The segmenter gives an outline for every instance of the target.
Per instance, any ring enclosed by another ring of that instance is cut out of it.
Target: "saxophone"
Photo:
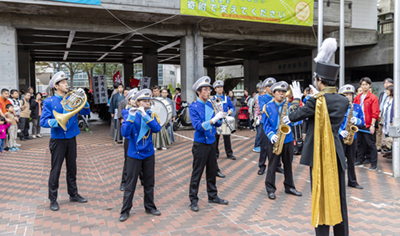
[[[358,127],[354,125],[352,125],[351,120],[353,116],[353,106],[352,102],[349,102],[349,103],[351,107],[350,111],[347,117],[348,118],[346,128],[345,130],[349,133],[348,137],[344,138],[343,139],[344,144],[351,146],[352,144],[354,140],[354,136],[357,131],[358,133]]]
[[[273,153],[277,155],[279,155],[281,154],[284,143],[285,138],[288,133],[290,133],[291,129],[289,125],[288,125],[283,122],[283,118],[285,115],[286,117],[289,100],[290,99],[286,99],[286,101],[282,109],[282,111],[280,117],[280,123],[277,132],[278,140],[273,146]]]

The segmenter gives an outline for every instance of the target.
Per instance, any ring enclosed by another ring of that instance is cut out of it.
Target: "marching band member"
[[[212,103],[208,101],[212,87],[210,84],[211,79],[207,76],[204,76],[197,80],[193,87],[196,92],[197,100],[190,105],[189,112],[192,123],[195,130],[194,139],[192,150],[193,156],[193,168],[191,176],[189,192],[189,198],[191,202],[190,206],[191,210],[195,212],[199,210],[198,203],[198,191],[201,177],[206,166],[206,170],[207,190],[209,203],[223,204],[226,205],[230,202],[218,197],[216,182],[216,149],[217,149],[215,140],[216,128],[222,125],[223,112],[216,113],[216,108],[213,107]]]
[[[223,89],[224,83],[222,80],[218,80],[214,82],[213,86],[216,92],[216,94],[213,98],[214,101],[218,98],[221,100],[223,113],[224,112],[228,112],[226,114],[230,116],[234,114],[235,108],[231,102],[230,98],[228,96],[224,96],[223,93]],[[228,159],[236,160],[236,158],[233,154],[232,148],[231,145],[231,136],[229,135],[223,135],[224,141],[225,151]],[[217,132],[216,135],[216,161],[219,158],[219,140],[220,136]],[[222,178],[226,177],[221,172],[218,166],[218,162],[216,162],[216,163],[217,167],[217,176],[221,178]]]
[[[312,191],[312,226],[315,227],[316,235],[329,235],[330,225],[333,225],[334,235],[346,236],[349,235],[345,180],[344,172],[346,168],[345,157],[342,144],[339,135],[339,130],[349,106],[349,102],[347,98],[342,95],[338,94],[335,86],[340,66],[336,64],[330,64],[329,60],[331,56],[337,48],[337,44],[335,38],[327,38],[321,46],[320,52],[314,60],[317,62],[316,69],[313,80],[314,84],[320,92],[316,94],[306,102],[304,106],[299,107],[300,100],[302,96],[300,85],[297,81],[292,83],[291,88],[293,94],[294,100],[290,108],[289,118],[291,122],[299,121],[308,118],[309,123],[300,163],[305,165],[310,166]]]
[[[348,145],[343,142],[343,138],[345,138],[350,134],[346,131],[346,127],[348,123],[348,118],[351,109],[351,105],[349,105],[345,118],[339,129],[340,138],[342,139],[342,143],[345,155],[347,159],[348,186],[359,189],[364,189],[357,182],[355,170],[354,166],[355,166],[356,153],[357,149],[357,143],[356,139],[357,137],[357,133],[355,133],[353,143],[350,145]],[[354,85],[346,84],[339,89],[339,93],[345,95],[353,106],[353,116],[350,121],[353,125],[360,126],[364,126],[364,118],[362,110],[360,105],[353,103],[353,98],[355,91]]]
[[[284,167],[284,180],[285,192],[297,196],[302,196],[302,194],[295,189],[292,171],[293,149],[293,142],[292,125],[287,115],[290,107],[290,102],[286,103],[285,94],[287,91],[288,85],[286,82],[282,81],[272,85],[271,89],[274,100],[269,102],[264,107],[265,114],[263,118],[264,131],[269,140],[268,145],[268,154],[269,160],[267,173],[265,183],[269,198],[273,200],[276,199],[275,190],[276,192],[275,180],[277,167],[280,162],[280,157],[273,152],[273,145],[277,142],[279,142],[277,134],[277,130],[279,129],[280,121],[281,116],[283,122],[291,127],[290,133],[286,134],[281,154]],[[287,106],[286,114],[283,115],[285,103]]]
[[[120,102],[119,107],[120,112],[118,112],[118,116],[120,117],[122,122],[123,122],[124,118],[122,117],[127,117],[129,112],[129,108],[136,107],[136,101],[132,99],[131,98],[138,92],[138,88],[134,88],[128,92],[124,100]],[[120,190],[123,191],[125,190],[127,173],[126,165],[128,156],[127,151],[128,153],[129,143],[129,139],[124,137],[124,162],[122,175],[120,187]]]
[[[128,156],[126,164],[127,173],[125,189],[123,200],[123,204],[119,220],[124,221],[128,219],[132,206],[132,202],[139,174],[143,171],[144,197],[144,207],[146,212],[155,215],[161,215],[161,213],[156,207],[154,203],[154,182],[155,160],[152,134],[160,131],[161,127],[157,120],[157,115],[151,112],[150,109],[151,90],[147,89],[143,89],[135,94],[130,99],[135,101],[138,108],[131,108],[124,118],[121,130],[122,135],[129,140]]]
[[[54,116],[53,111],[63,114],[68,112],[64,110],[64,109],[61,103],[65,95],[68,91],[68,87],[67,78],[64,72],[57,72],[52,78],[49,83],[49,88],[55,88],[56,92],[55,95],[47,98],[43,102],[43,108],[40,120],[40,126],[47,128],[51,128],[51,138],[49,143],[49,147],[51,155],[51,169],[48,184],[49,191],[50,209],[54,211],[60,210],[57,201],[59,182],[60,173],[64,159],[65,157],[67,170],[66,178],[68,189],[69,198],[70,202],[86,203],[87,199],[83,198],[78,192],[76,181],[77,167],[76,168],[77,151],[76,136],[80,134],[77,118],[77,113],[69,119],[66,125],[66,131],[63,130]],[[85,106],[79,113],[82,115],[90,115],[90,107],[87,102]],[[84,93],[83,89],[78,89],[76,93]]]

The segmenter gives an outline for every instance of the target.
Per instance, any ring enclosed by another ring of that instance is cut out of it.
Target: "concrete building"
[[[179,65],[183,99],[192,102],[196,96],[191,87],[195,80],[206,73],[215,80],[215,67],[230,66],[236,65],[243,68],[243,87],[254,88],[258,81],[268,76],[274,76],[278,79],[291,80],[296,79],[306,84],[310,83],[313,64],[312,58],[317,52],[317,13],[313,17],[314,26],[310,27],[221,19],[184,15],[180,13],[180,0],[161,1],[151,0],[101,0],[101,6],[78,4],[44,0],[0,0],[0,71],[4,79],[0,80],[0,87],[27,87],[36,83],[34,61],[103,62],[123,63],[125,79],[134,74],[133,63],[143,63],[142,76],[152,77],[151,85],[159,84],[159,64]],[[377,81],[390,74],[390,65],[393,61],[390,46],[393,37],[384,37],[378,33],[377,12],[377,0],[353,0],[346,2],[345,18],[346,34],[346,81],[356,81],[362,76],[368,76]],[[339,0],[324,0],[324,37],[339,37]],[[317,2],[313,5],[315,14],[318,6]]]

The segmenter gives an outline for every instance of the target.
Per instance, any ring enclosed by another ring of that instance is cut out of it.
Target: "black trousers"
[[[353,141],[352,145],[347,145],[342,142],[343,147],[345,155],[347,158],[347,164],[348,182],[348,186],[352,186],[353,187],[357,185],[358,184],[357,182],[355,170],[355,161],[357,149],[357,139]]]
[[[295,188],[293,178],[292,168],[293,152],[293,141],[283,145],[281,156],[282,156],[282,160],[284,167],[284,182],[285,190],[289,190],[291,188]],[[273,144],[270,142],[268,142],[268,151],[269,160],[266,178],[265,182],[267,193],[273,192],[273,194],[276,190],[275,179],[276,181],[276,169],[280,161],[280,157],[273,153]]]
[[[77,153],[76,138],[75,137],[71,139],[50,139],[49,146],[50,151],[51,155],[51,169],[48,184],[49,191],[48,196],[51,201],[56,200],[58,195],[59,181],[60,173],[64,159],[66,159],[66,168],[67,172],[66,176],[66,180],[68,188],[68,194],[71,196],[77,196],[78,192],[76,181],[76,177],[77,171],[76,163]]]
[[[269,141],[267,136],[266,135],[264,131],[263,124],[260,124],[261,126],[260,144],[260,146],[259,163],[259,165],[258,163],[259,168],[263,168],[264,170],[266,168],[266,164],[265,164],[267,159],[268,153],[268,145]]]
[[[377,156],[376,137],[376,133],[372,134],[370,134],[362,132],[357,132],[357,139],[360,139],[357,143],[358,146],[357,159],[358,162],[362,162],[366,159],[364,157],[369,151],[371,158],[371,166],[376,165],[377,165]],[[359,129],[368,130],[365,126]]]
[[[121,214],[125,213],[129,213],[132,207],[132,202],[134,195],[138,178],[141,171],[143,171],[144,193],[144,208],[147,210],[157,209],[154,203],[154,190],[155,176],[154,178],[155,170],[155,156],[154,155],[142,160],[132,158],[128,156],[126,164],[127,170],[127,174],[126,183],[123,200],[123,205],[121,210]]]
[[[129,139],[125,138],[124,145],[124,162],[122,176],[121,181],[121,185],[124,184],[126,184],[127,174],[127,159],[129,158],[127,154],[129,147]],[[141,180],[141,184],[144,185],[143,178],[143,171],[141,171],[139,175],[139,179]]]
[[[337,161],[338,167],[339,186],[340,196],[341,209],[342,217],[342,222],[334,226],[333,227],[334,235],[337,236],[348,236],[349,234],[348,220],[348,216],[346,198],[345,176],[345,173],[341,166],[339,158]],[[330,225],[319,225],[315,230],[317,236],[329,236]],[[312,189],[312,167],[310,167],[310,171],[311,187]]]
[[[200,181],[205,167],[206,167],[206,176],[208,199],[210,200],[218,198],[217,192],[216,181],[216,146],[216,141],[212,144],[205,144],[194,141],[192,149],[193,159],[193,168],[190,181],[189,194],[189,198],[191,202],[199,202],[198,193]]]
[[[19,129],[21,129],[20,139],[24,138],[28,138],[29,136],[29,118],[25,118],[21,117],[19,119]]]
[[[222,135],[224,140],[224,144],[227,157],[232,157],[233,155],[233,153],[231,145],[231,135]],[[220,135],[216,134],[215,136],[216,140],[216,158],[219,158],[219,141]]]

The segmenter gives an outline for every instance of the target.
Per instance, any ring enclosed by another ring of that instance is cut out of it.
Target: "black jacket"
[[[289,118],[291,122],[296,122],[308,118],[308,127],[306,135],[305,141],[302,152],[300,163],[309,166],[313,166],[314,134],[315,116],[315,109],[316,101],[314,98],[310,98],[304,106],[299,107],[299,99],[295,99],[290,107],[290,111]],[[334,94],[326,93],[325,96],[330,120],[333,133],[337,157],[339,158],[342,167],[342,171],[346,169],[346,165],[345,156],[341,140],[338,132],[339,128],[343,121],[348,108],[349,102],[345,96],[335,93]]]
[[[39,117],[38,118],[39,113],[39,109],[42,109],[43,107],[43,101],[39,107],[39,104],[35,101],[37,100],[31,99],[30,100],[30,108],[31,112],[30,117],[33,119],[38,119]]]

